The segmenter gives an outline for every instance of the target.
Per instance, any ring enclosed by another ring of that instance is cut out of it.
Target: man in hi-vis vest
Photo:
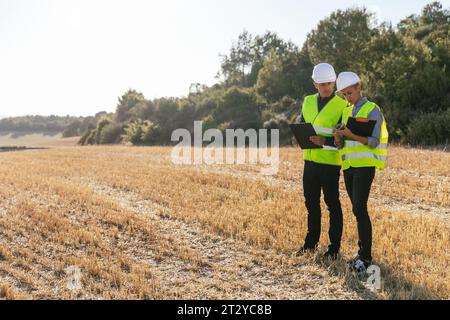
[[[303,185],[305,202],[308,213],[308,229],[304,245],[297,253],[298,255],[316,250],[320,238],[321,224],[321,213],[320,200],[322,190],[324,195],[324,199],[330,213],[330,219],[329,236],[330,244],[324,256],[335,260],[339,254],[343,225],[343,218],[339,195],[339,182],[341,166],[341,157],[334,143],[333,131],[340,122],[343,110],[348,105],[345,100],[334,94],[336,75],[334,68],[330,64],[322,63],[314,67],[312,78],[318,93],[305,97],[302,109],[301,122],[312,124],[318,136],[311,137],[311,142],[324,147],[320,149],[308,149],[303,151],[304,159]]]

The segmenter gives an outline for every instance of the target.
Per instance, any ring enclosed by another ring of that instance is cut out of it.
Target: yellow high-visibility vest
[[[333,131],[341,118],[343,110],[345,109],[348,104],[346,101],[338,96],[333,97],[323,108],[319,113],[318,108],[318,94],[306,96],[303,103],[302,112],[303,117],[306,123],[311,123],[319,136],[328,137],[333,137]],[[303,150],[303,156],[304,160],[312,161],[317,163],[341,166],[341,157],[337,148],[328,146],[323,146],[323,149],[309,149]]]
[[[389,136],[386,123],[384,116],[382,116],[383,120],[381,128],[379,145],[375,148],[368,146],[352,140],[345,140],[343,149],[341,149],[342,165],[343,169],[345,170],[351,167],[376,167],[382,171],[385,167],[388,151],[388,140]],[[360,109],[356,116],[358,118],[368,118],[371,111],[375,108],[377,108],[381,111],[380,107],[373,102],[367,101]],[[349,106],[343,110],[342,122],[347,125],[348,118],[351,117],[354,106]]]

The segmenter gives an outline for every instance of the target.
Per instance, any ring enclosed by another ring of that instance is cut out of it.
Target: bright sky
[[[286,40],[291,40],[299,46],[303,43],[308,32],[314,28],[319,21],[337,9],[344,9],[354,6],[364,6],[377,13],[380,21],[391,21],[395,24],[402,18],[413,13],[419,13],[424,5],[432,1],[412,0],[367,0],[363,1],[341,0],[304,1],[300,0],[58,0],[0,0],[0,116],[13,116],[29,114],[55,115],[92,115],[102,110],[115,111],[118,97],[131,88],[138,90],[148,98],[187,95],[190,84],[194,82],[210,85],[216,82],[215,76],[220,67],[219,53],[227,54],[233,42],[245,28],[253,35],[262,34],[268,30],[273,31]],[[444,7],[450,8],[450,0],[441,0]]]

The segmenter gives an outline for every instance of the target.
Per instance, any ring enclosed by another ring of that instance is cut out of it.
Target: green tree
[[[145,145],[156,145],[160,144],[162,139],[161,135],[161,131],[159,125],[151,122],[147,122],[143,127],[142,138],[142,143]]]
[[[267,32],[263,35],[254,37],[245,30],[239,36],[237,42],[233,43],[229,55],[222,55],[221,71],[217,74],[224,76],[224,81],[227,87],[235,86],[244,87],[250,87],[254,86],[257,80],[258,74],[265,60],[273,50],[282,54],[288,51],[296,51],[296,46],[291,42],[285,42],[275,33],[271,32]]]
[[[119,98],[119,102],[117,106],[115,116],[115,120],[120,123],[120,122],[124,122],[130,119],[133,115],[131,111],[134,107],[138,106],[142,109],[142,105],[145,105],[145,99],[142,93],[140,93],[134,90],[130,89],[130,90]]]
[[[145,127],[149,125],[149,121],[144,121],[139,119],[129,123],[128,124],[125,128],[124,140],[133,144],[134,145],[142,145],[143,143],[143,135],[146,129]]]
[[[390,40],[383,41],[390,44],[385,48],[376,46],[381,40],[371,45],[371,52],[382,52],[372,65],[374,67],[367,72],[369,79],[369,92],[373,94],[384,109],[389,125],[392,138],[406,140],[404,135],[411,134],[412,130],[409,125],[414,119],[421,118],[425,119],[422,114],[435,112],[448,109],[450,102],[450,75],[448,67],[450,63],[449,16],[448,10],[442,10],[441,4],[433,3],[426,6],[420,16],[410,16],[400,22],[398,26],[398,33],[393,36],[390,31]],[[413,128],[419,128],[416,123]],[[424,138],[424,142],[430,142]]]
[[[282,54],[272,50],[268,57],[264,62],[263,66],[258,75],[258,79],[255,87],[258,94],[266,98],[270,103],[278,100],[285,96],[289,96],[298,99],[307,92],[314,90],[310,76],[313,66],[309,59],[309,57],[302,52],[292,51],[286,52]]]
[[[258,98],[253,89],[248,89],[232,87],[226,91],[218,102],[216,107],[211,115],[214,123],[221,129],[229,129],[241,128],[245,130],[251,128],[257,129],[262,127],[261,118],[261,114],[258,105],[259,103]]]
[[[306,44],[311,61],[315,64],[323,62],[327,62],[333,65],[337,72],[348,70],[352,70],[358,73],[364,72],[364,66],[369,62],[365,59],[368,52],[367,42],[376,34],[377,30],[373,26],[373,21],[374,15],[364,8],[352,8],[344,11],[340,10],[335,11],[327,18],[319,22],[317,28],[310,32],[307,37]]]

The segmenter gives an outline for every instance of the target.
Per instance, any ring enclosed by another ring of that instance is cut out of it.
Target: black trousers
[[[372,260],[371,250],[372,248],[372,226],[368,211],[367,204],[372,183],[375,176],[375,167],[367,167],[355,168],[351,167],[344,171],[344,177],[346,189],[352,204],[352,210],[356,218],[358,231],[359,243],[358,241],[359,249],[358,255],[363,259],[370,261]]]
[[[340,166],[320,164],[309,161],[305,161],[303,177],[303,184],[305,203],[308,213],[308,230],[305,241],[304,248],[315,248],[319,242],[321,230],[321,209],[320,204],[321,192],[323,189],[324,199],[330,213],[329,241],[330,240],[329,250],[337,253],[340,249],[343,225],[343,218],[341,206],[339,198],[339,190]]]

